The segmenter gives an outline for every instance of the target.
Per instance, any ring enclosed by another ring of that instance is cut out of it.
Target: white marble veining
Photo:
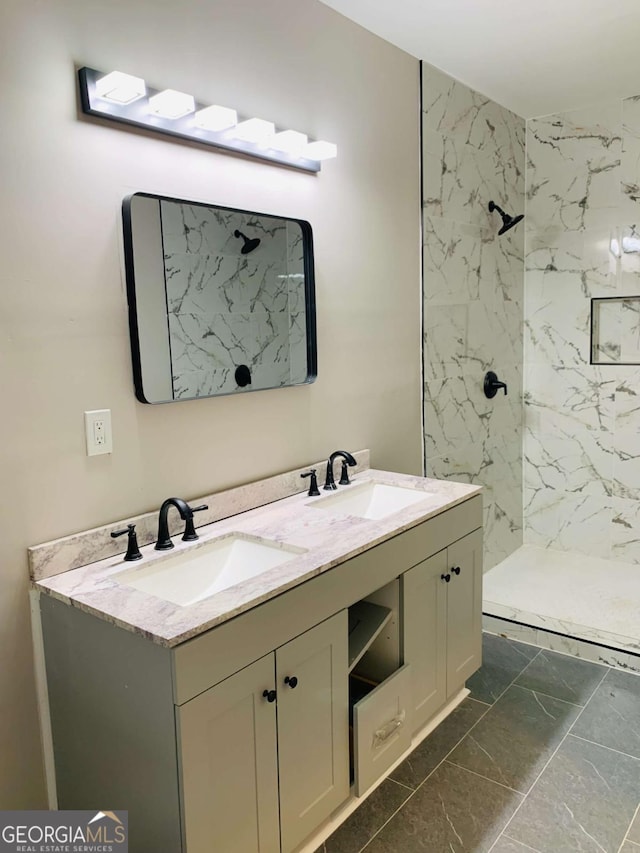
[[[567,551],[575,551],[606,558],[610,557],[610,537],[612,521],[612,498],[595,495],[576,493],[550,488],[530,488],[525,485],[524,498],[524,510],[526,521],[525,544]]]
[[[106,558],[124,554],[127,544],[123,538],[112,539],[110,533],[131,523],[135,524],[139,545],[143,546],[156,541],[158,525],[158,510],[115,522],[88,531],[84,531],[28,548],[30,576],[33,580],[38,581]],[[264,479],[219,492],[188,498],[190,505],[208,504],[208,509],[200,512],[195,516],[196,527],[204,526],[293,495],[304,493],[308,488],[308,482],[299,476],[313,467],[320,473],[326,464],[326,460]],[[354,473],[365,472],[370,466],[370,450],[361,450],[353,453],[358,465],[352,469]],[[176,513],[169,513],[169,530],[172,536],[182,530],[184,524]]]
[[[554,430],[531,429],[528,425],[525,432],[525,458],[528,462],[529,454],[536,460],[535,464],[525,466],[525,485],[529,490],[552,489],[583,495],[611,495],[614,467],[614,458],[608,433],[598,430],[572,430],[567,427],[559,427]]]
[[[634,654],[640,654],[640,566],[586,555],[524,545],[484,575],[483,609],[486,614],[519,622],[532,627],[607,646]],[[563,640],[558,639],[555,645],[562,644]]]
[[[144,558],[139,564],[141,571],[154,562],[170,561],[173,555],[196,549],[230,534],[257,538],[302,551],[290,560],[246,581],[184,608],[118,582],[118,573],[132,568],[121,556],[111,557],[35,582],[36,589],[163,645],[173,646],[228,620],[412,527],[478,494],[479,488],[464,484],[369,469],[355,476],[354,483],[375,482],[424,492],[424,499],[382,518],[371,520],[341,513],[339,508],[319,512],[311,505],[327,496],[312,498],[305,494],[297,494],[200,528],[200,540],[196,544],[177,541],[172,552],[157,552],[149,545],[142,549]]]
[[[578,230],[613,222],[619,198],[620,167],[622,146],[621,131],[622,110],[620,101],[531,120],[527,125],[527,229],[535,231],[553,224],[564,230]]]
[[[305,299],[302,231],[296,223],[204,206],[161,202],[161,213],[174,397],[180,399],[240,390],[235,379],[235,367],[245,363],[251,370],[251,389],[268,388],[304,381],[306,377]],[[236,230],[261,240],[259,246],[247,255],[241,254],[242,240],[234,236]],[[290,340],[289,331],[293,325],[298,333]]]
[[[484,565],[492,565],[522,543],[522,335],[524,228],[519,226],[499,238],[500,217],[487,211],[491,199],[514,215],[524,212],[525,122],[481,94],[423,63],[423,186],[424,376],[425,456],[429,476],[457,478],[485,486]],[[488,401],[482,388],[485,371],[494,369],[510,390]]]
[[[640,97],[634,97],[527,122],[527,248],[525,282],[525,433],[524,437],[525,543],[635,563],[640,563],[640,539],[637,520],[640,495],[640,379],[638,370],[614,362],[639,351],[638,316],[628,302],[604,303],[600,322],[607,364],[591,365],[591,298],[640,296],[640,256],[635,239],[640,218],[640,195],[637,191],[640,159]],[[614,312],[613,305],[626,307]]]

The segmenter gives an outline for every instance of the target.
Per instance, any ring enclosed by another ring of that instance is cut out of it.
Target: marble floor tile
[[[602,683],[591,698],[571,733],[587,740],[628,754],[640,759],[640,677],[634,674],[625,673],[611,669]]]
[[[520,843],[511,839],[503,834],[498,840],[491,850],[491,853],[540,853],[536,849]]]
[[[500,696],[537,655],[539,650],[535,647],[487,634],[483,634],[483,665],[467,682],[466,686],[470,690],[472,698],[491,704],[497,700]]]
[[[634,820],[628,832],[627,836],[627,840],[635,843],[640,845],[640,813],[637,812]]]
[[[607,672],[606,668],[597,664],[554,652],[543,650],[539,654],[516,679],[516,684],[577,705],[585,705],[593,694]]]
[[[411,795],[412,791],[401,785],[387,778],[364,802],[326,841],[323,853],[358,853],[362,848]]]
[[[408,758],[393,771],[390,777],[395,781],[416,789],[488,710],[488,705],[468,697],[414,750]]]
[[[543,853],[617,853],[637,806],[640,793],[640,761],[597,745],[582,741],[569,735],[547,766],[531,792],[510,823],[507,830],[509,837],[527,844],[534,844]]]
[[[488,853],[497,838],[521,801],[521,795],[502,786],[468,772],[445,761],[425,783],[411,797],[398,813],[366,847],[366,853],[476,853]]]
[[[451,762],[523,793],[528,791],[547,762],[576,719],[581,709],[577,706],[518,686],[511,686],[449,756]]]

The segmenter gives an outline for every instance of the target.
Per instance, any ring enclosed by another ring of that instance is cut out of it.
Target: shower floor
[[[635,654],[640,654],[640,565],[607,560],[587,555],[524,545],[484,575],[483,610],[486,615]]]

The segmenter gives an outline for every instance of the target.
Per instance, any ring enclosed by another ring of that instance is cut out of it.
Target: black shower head
[[[503,223],[498,233],[500,236],[512,228],[524,218],[524,215],[520,215],[513,217],[506,213],[497,205],[492,201],[490,201],[488,206],[489,212],[498,211],[502,218]]]
[[[235,230],[234,235],[237,238],[242,238],[244,242],[242,247],[240,251],[243,254],[248,254],[257,248],[260,243],[260,238],[255,238],[251,239],[238,230]]]

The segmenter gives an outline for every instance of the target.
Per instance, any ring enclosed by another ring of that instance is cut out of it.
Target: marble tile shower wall
[[[300,228],[280,220],[267,221],[253,215],[182,204],[161,202],[174,398],[201,396],[238,390],[235,378],[235,368],[242,363],[250,367],[253,388],[266,388],[304,381],[307,373],[303,242]],[[246,255],[240,253],[241,242],[234,235],[236,229],[262,241],[256,251]]]
[[[433,68],[422,64],[422,84],[424,255],[424,377],[425,453],[428,476],[473,482],[485,486],[485,570],[492,567],[522,544],[522,346],[524,230],[521,226],[498,238],[500,216],[488,213],[487,206],[491,199],[514,215],[524,211],[525,120]],[[508,386],[508,393],[489,400],[483,395],[483,374],[492,368]]]
[[[640,96],[528,121],[527,128],[527,245],[525,283],[525,434],[524,438],[525,536],[526,543],[640,563],[640,367],[590,364],[590,297],[640,294],[640,259],[636,241],[627,240],[640,222]]]

